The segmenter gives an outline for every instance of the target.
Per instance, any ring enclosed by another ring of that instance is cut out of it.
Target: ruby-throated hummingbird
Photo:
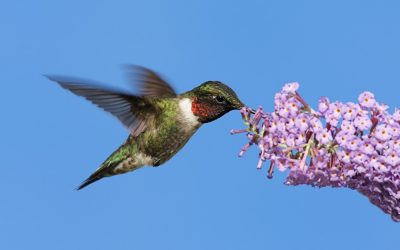
[[[75,94],[85,98],[116,117],[131,131],[127,140],[101,164],[99,168],[79,186],[78,190],[102,178],[133,171],[147,165],[156,167],[164,163],[174,156],[186,143],[202,124],[213,121],[230,111],[239,109],[244,106],[232,89],[219,81],[208,81],[189,91],[178,95],[171,86],[153,71],[140,66],[130,66],[131,75],[135,77],[134,83],[139,87],[139,94],[133,94],[92,84],[88,81],[52,76],[46,76],[51,80],[57,82],[62,87],[69,90]]]

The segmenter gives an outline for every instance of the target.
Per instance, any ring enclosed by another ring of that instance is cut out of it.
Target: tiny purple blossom
[[[339,123],[339,120],[334,118],[333,116],[327,116],[326,119],[327,123],[331,125],[329,126],[336,127],[337,127]]]
[[[280,119],[277,124],[277,128],[279,132],[280,131],[282,133],[284,133],[286,129],[286,123],[285,119]]]
[[[327,144],[331,142],[333,138],[332,139],[332,135],[331,132],[326,129],[325,127],[324,129],[320,130],[316,133],[316,138],[319,142],[323,144]]]
[[[352,151],[344,151],[342,150],[337,153],[338,158],[344,163],[351,163],[352,155]]]
[[[291,116],[295,116],[297,113],[300,107],[300,103],[296,102],[298,101],[292,100],[288,100],[285,104],[285,108],[287,108]]]
[[[300,115],[296,117],[295,122],[296,127],[302,132],[305,132],[308,128],[309,127],[308,122],[309,122],[307,116],[304,115]]]
[[[377,168],[379,163],[379,156],[375,154],[373,155],[371,155],[369,159],[369,162],[367,164],[368,166],[373,168]]]
[[[358,106],[353,103],[347,103],[347,104],[343,106],[342,111],[343,118],[346,120],[353,120],[356,116],[358,112],[357,106],[358,108]]]
[[[389,147],[396,151],[400,152],[400,139],[396,139],[392,140],[389,144]]]
[[[359,95],[358,100],[361,106],[368,108],[370,108],[374,107],[375,103],[376,103],[374,94],[370,93],[372,92],[365,91]]]
[[[377,170],[381,171],[383,173],[388,173],[390,171],[390,167],[388,164],[387,166],[386,159],[383,160],[378,162],[378,168]],[[380,177],[382,177],[381,175]]]
[[[283,93],[294,93],[298,90],[299,86],[299,83],[297,82],[291,82],[293,83],[289,83],[285,84],[282,90]]]
[[[370,142],[367,141],[363,143],[360,149],[361,152],[367,155],[371,155],[375,152],[375,148],[374,147]]]
[[[318,108],[319,112],[322,114],[324,114],[329,108],[329,104],[330,102],[328,98],[326,97],[322,97],[319,99]]]
[[[352,157],[352,162],[362,165],[364,165],[364,163],[366,163],[369,158],[369,157],[362,152],[360,151],[359,151],[355,153],[353,159]],[[364,166],[360,166],[358,167],[363,167],[364,170]]]
[[[314,133],[315,133],[323,129],[323,128],[322,124],[320,120],[316,118],[312,118],[309,122],[310,122],[311,129],[312,129]]]
[[[361,131],[363,131],[371,128],[372,124],[371,120],[366,116],[357,116],[354,121],[354,125]]]
[[[294,147],[295,145],[295,135],[293,134],[289,134],[286,138],[286,143],[288,147]]]
[[[332,117],[331,118],[331,119],[338,120],[341,118],[342,114],[341,114],[342,112],[343,104],[342,104],[338,102],[334,102],[329,105],[328,116]]]
[[[360,143],[360,139],[357,137],[353,136],[350,140],[349,139],[346,145],[346,148],[350,150],[355,150],[359,147]]]
[[[377,139],[373,137],[371,140],[371,143],[374,145],[375,149],[379,151],[379,152],[382,151],[386,148],[386,146],[382,141]]]
[[[399,124],[393,124],[389,126],[390,131],[391,130],[390,132],[393,137],[397,137],[400,136],[400,128]]]
[[[286,105],[282,107],[281,107],[278,112],[280,116],[285,118],[289,117],[290,113],[290,111],[286,106]]]
[[[381,124],[376,127],[375,136],[378,140],[385,141],[389,140],[391,137],[391,131],[388,127],[387,125]]]
[[[302,145],[306,143],[306,138],[304,134],[302,133],[298,133],[300,134],[297,134],[295,141],[295,142],[297,146]]]
[[[286,119],[286,128],[289,130],[295,128],[296,128],[295,122],[295,118],[293,117],[289,117],[291,118]]]
[[[263,115],[263,111],[262,107],[259,107],[256,111],[252,118],[250,119],[249,120],[249,124],[251,124],[253,126],[257,126],[259,123]]]
[[[385,154],[385,162],[390,165],[393,166],[395,166],[399,164],[400,162],[399,153],[393,150],[389,150],[391,151]]]
[[[378,112],[381,116],[384,114],[386,114],[389,107],[388,105],[381,103],[383,104],[377,104],[376,107],[375,107]]]
[[[341,132],[340,130],[340,132],[336,134],[335,139],[340,146],[345,147],[347,143],[350,139],[351,138],[353,137],[347,133],[348,132],[342,130]]]
[[[272,133],[276,132],[277,130],[278,125],[278,121],[274,120],[272,120],[269,125],[270,126],[269,128],[269,132]]]
[[[271,161],[273,161],[278,170],[282,172],[286,170],[287,170],[288,167],[285,161],[281,161],[277,159],[278,160],[272,160],[271,158]]]
[[[342,124],[341,125],[341,130],[347,132],[345,133],[354,134],[355,132],[355,128],[352,122],[351,122],[347,120],[343,120]]]
[[[285,97],[286,95],[281,94],[283,93],[276,93],[275,96],[274,100],[274,104],[275,110],[279,110],[283,105],[285,101]]]

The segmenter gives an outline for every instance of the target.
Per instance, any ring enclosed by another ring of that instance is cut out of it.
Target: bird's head
[[[218,81],[208,81],[188,92],[184,94],[190,97],[191,101],[191,110],[193,114],[197,117],[199,122],[203,123],[207,123],[217,119],[232,110],[237,110],[243,107],[244,105],[233,90],[225,84]]]

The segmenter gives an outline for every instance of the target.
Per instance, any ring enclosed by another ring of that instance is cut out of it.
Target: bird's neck
[[[219,108],[217,105],[213,105],[205,100],[195,97],[194,97],[190,99],[191,101],[191,110],[193,115],[198,118],[198,121],[202,123],[207,123],[216,119],[219,117],[220,110],[217,109]]]
[[[199,119],[200,118],[197,112],[196,111],[195,103],[194,103],[192,98],[186,97],[184,97],[179,100],[179,104],[178,102],[182,122],[186,125],[192,127],[196,127],[200,125],[201,125],[201,123]]]

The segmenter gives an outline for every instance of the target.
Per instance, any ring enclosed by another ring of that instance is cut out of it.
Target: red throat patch
[[[191,109],[194,115],[198,117],[208,117],[209,115],[209,111],[207,105],[204,103],[197,102],[197,100],[195,97],[192,102],[192,106]]]

